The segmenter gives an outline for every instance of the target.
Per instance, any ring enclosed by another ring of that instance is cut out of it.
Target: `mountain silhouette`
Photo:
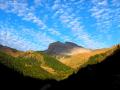
[[[72,42],[67,42],[63,43],[58,41],[57,42],[51,43],[48,48],[46,51],[45,49],[45,53],[52,55],[71,55],[80,53],[89,52],[92,50],[88,49],[87,49]]]

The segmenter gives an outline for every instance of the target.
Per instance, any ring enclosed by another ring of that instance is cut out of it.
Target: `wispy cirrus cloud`
[[[118,23],[117,26],[118,28],[120,25],[120,0],[112,0],[111,3],[112,3],[112,7],[116,8],[113,10],[112,11],[114,19],[113,21],[117,23]]]
[[[34,31],[34,30],[29,28],[29,29],[24,27],[23,26],[19,32],[14,29],[14,28],[6,26],[0,25],[0,44],[13,47],[13,48],[17,48],[19,50],[41,50],[39,49],[43,50],[47,48],[46,47],[50,44],[48,43],[54,42],[54,39],[53,39],[44,33],[40,32],[41,31],[35,32]]]
[[[35,7],[36,6],[42,5],[42,0],[34,0]]]
[[[5,27],[5,30],[0,30],[0,43],[3,45],[8,46],[12,46],[10,47],[15,48],[19,50],[32,50],[37,49],[35,47],[36,45],[18,36],[13,34],[13,33],[10,32],[10,29],[7,30]]]
[[[103,46],[104,45],[101,41],[101,43],[92,39],[91,37],[87,32],[86,30],[85,32],[85,28],[84,25],[82,25],[80,21],[81,21],[79,16],[78,18],[74,13],[73,11],[72,13],[72,9],[69,8],[69,6],[61,4],[61,2],[56,0],[54,3],[53,7],[51,8],[54,10],[56,10],[56,12],[54,16],[55,18],[55,16],[59,16],[59,18],[62,23],[63,24],[67,27],[65,28],[69,28],[71,33],[74,33],[72,35],[74,36],[74,40],[79,41],[80,40],[85,43],[83,44],[90,48],[97,48],[101,46],[99,45]],[[68,8],[70,9],[67,9]]]
[[[86,47],[93,48],[105,47],[106,45],[110,43],[114,43],[116,39],[118,40],[120,24],[120,0],[68,0],[34,0],[30,2],[29,0],[0,0],[0,12],[1,16],[0,18],[0,22],[2,22],[2,25],[7,24],[7,27],[2,28],[1,31],[3,31],[10,26],[10,30],[6,30],[9,31],[9,36],[13,35],[16,38],[21,37],[20,41],[25,41],[28,43],[32,43],[30,44],[34,46],[34,48],[38,47],[38,46],[42,48],[47,47],[47,45],[51,42],[58,41],[56,40],[65,41],[70,41],[74,42],[78,44],[81,44]],[[13,18],[9,21],[8,18]],[[110,41],[112,40],[114,41],[112,42]]]
[[[92,8],[90,9],[91,13],[91,16],[95,18],[96,19],[97,29],[98,30],[100,31],[98,32],[107,33],[110,29],[112,20],[111,17],[111,11],[109,7],[108,0],[92,0],[92,4],[93,4]]]
[[[36,0],[34,1],[35,5],[35,6],[28,7],[28,3],[26,1],[22,2],[12,1],[2,2],[0,5],[0,9],[1,9],[8,13],[12,13],[17,15],[17,16],[22,18],[23,20],[28,21],[29,21],[36,24],[38,26],[39,26],[40,31],[37,31],[40,33],[35,33],[33,29],[33,31],[29,30],[27,30],[27,32],[29,31],[28,35],[29,35],[34,36],[39,43],[42,43],[39,45],[44,45],[44,47],[50,43],[56,40],[50,39],[52,38],[48,35],[46,35],[46,32],[52,35],[54,35],[61,38],[63,40],[69,40],[69,37],[68,37],[64,35],[54,28],[50,27],[49,27],[38,17],[37,16],[35,13],[36,5],[38,4],[42,4],[40,2],[42,1],[40,0]],[[26,33],[25,31],[24,35]],[[21,31],[22,33],[22,30]],[[32,35],[31,34],[32,32]]]
[[[110,0],[112,1],[106,0],[93,0],[91,1],[92,5],[92,6],[89,11],[90,11],[91,15],[91,17],[95,19],[96,21],[96,23],[94,24],[96,28],[96,32],[99,33],[98,36],[94,36],[98,38],[98,39],[102,39],[100,40],[104,41],[104,37],[109,43],[111,41],[113,37],[112,36],[116,33],[114,32],[118,32],[117,29],[119,27],[120,21],[119,23],[120,19],[119,21],[120,17],[120,7],[119,9],[120,5],[120,1],[118,0]]]
[[[111,1],[113,5],[113,6],[118,7],[120,7],[120,0],[111,0]]]

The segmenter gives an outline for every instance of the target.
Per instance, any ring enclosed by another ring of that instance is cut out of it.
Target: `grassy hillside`
[[[1,63],[15,70],[16,70],[26,76],[29,76],[34,78],[45,79],[54,79],[58,80],[63,79],[67,77],[71,74],[72,74],[73,70],[69,67],[59,62],[59,61],[52,57],[42,54],[35,52],[26,52],[20,53],[18,57],[14,57],[10,55],[3,52],[0,52],[0,63]],[[55,71],[50,71],[50,69],[54,70]],[[52,73],[53,72],[55,73]]]
[[[43,52],[37,51],[30,51],[24,52],[14,51],[10,49],[6,49],[7,51],[1,50],[0,51],[0,63],[1,63],[19,72],[25,76],[29,76],[34,78],[45,79],[52,79],[61,80],[66,78],[72,74],[73,72],[77,72],[80,69],[87,66],[87,65],[96,64],[101,62],[107,58],[108,56],[113,54],[115,50],[120,49],[120,45],[117,45],[110,48],[95,50],[90,53],[86,53],[78,54],[73,56],[67,57],[61,58],[63,59],[57,60],[56,58],[49,55],[44,54]],[[9,50],[9,53],[7,52]]]
[[[96,55],[90,57],[87,62],[80,66],[79,69],[87,66],[90,65],[101,63],[103,61],[108,57],[114,54],[115,51],[120,50],[120,45],[116,45],[110,48],[106,51],[98,54],[94,54]]]
[[[108,57],[106,56],[113,53],[112,52],[115,48],[117,46],[114,46],[110,48],[106,48],[94,50],[91,52],[86,53],[82,53],[74,55],[73,55],[69,57],[60,58],[59,61],[72,68],[76,70],[77,70],[85,64],[88,63],[92,63],[90,64],[95,63],[102,61],[104,58],[104,57]]]
[[[0,52],[0,63],[2,63],[7,66],[21,73],[26,76],[29,76],[37,78],[44,79],[52,78],[53,76],[49,73],[45,71],[45,70],[40,67],[40,63],[38,61],[25,58],[18,58],[20,57],[17,58],[13,57],[2,52]]]
[[[120,47],[112,47],[110,51],[109,49],[109,52],[107,52],[101,55],[98,54],[91,58],[92,62],[91,64],[95,63],[93,62],[97,60],[98,60],[97,64],[91,65],[89,65],[81,69],[76,73],[78,74],[74,74],[72,75],[67,79],[55,84],[54,87],[51,88],[51,90],[59,90],[57,89],[62,90],[66,89],[75,90],[105,90],[103,89],[110,90],[120,90]],[[106,57],[102,62],[100,61],[99,63],[99,60],[102,60],[104,56],[105,57]],[[108,55],[107,57],[105,56]]]
[[[107,58],[109,56],[113,54],[114,54],[115,51],[119,49],[120,49],[120,45],[116,45],[116,46],[111,47],[109,50],[103,53],[97,54],[93,56],[90,57],[87,63],[88,64],[96,64],[101,62]]]

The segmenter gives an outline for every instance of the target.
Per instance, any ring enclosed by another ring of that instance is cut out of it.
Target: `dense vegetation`
[[[43,54],[45,65],[50,67],[54,69],[56,73],[55,75],[48,72],[42,68],[41,69],[41,64],[42,62],[40,60],[40,56],[43,56],[39,53],[30,53],[30,56],[28,53],[22,53],[24,54],[18,57],[14,57],[3,52],[0,52],[0,63],[2,63],[7,66],[15,70],[16,70],[26,76],[30,76],[35,78],[44,79],[54,79],[59,80],[65,78],[69,75],[72,74],[72,69],[61,63],[57,60],[54,58]],[[25,54],[25,58],[23,55]]]
[[[72,70],[70,67],[63,65],[65,64],[61,64],[61,62],[60,62],[56,59],[47,55],[44,55],[44,59],[47,65],[55,69],[56,70],[66,72],[68,72]]]
[[[88,64],[93,64],[100,63],[103,59],[104,61],[104,59],[106,56],[106,54],[104,53],[100,54],[96,54],[95,56],[90,57],[87,63]]]
[[[39,62],[38,61],[25,58],[18,58],[20,57],[15,58],[2,52],[0,52],[0,63],[2,63],[7,66],[14,69],[15,70],[16,70],[26,76],[26,75],[29,76],[37,78],[44,79],[52,78],[53,76],[52,75],[41,68],[40,67]]]
[[[14,70],[19,72],[25,76],[29,76],[34,78],[45,79],[52,79],[61,80],[66,78],[72,74],[74,72],[72,71],[77,72],[77,70],[74,70],[62,63],[54,57],[52,57],[43,53],[44,52],[35,51],[37,52],[32,51],[24,52],[19,53],[19,51],[17,52],[18,56],[16,57],[15,55],[15,57],[2,51],[0,51],[0,63],[1,63],[9,67],[10,68],[14,69]],[[120,48],[119,44],[118,46],[115,46],[111,48],[111,49],[106,52],[100,54],[96,54],[96,55],[90,57],[88,61],[80,66],[81,67],[77,69],[80,70],[82,68],[87,66],[88,65],[100,63],[102,61],[110,55],[113,54],[114,51],[118,49],[120,49]]]

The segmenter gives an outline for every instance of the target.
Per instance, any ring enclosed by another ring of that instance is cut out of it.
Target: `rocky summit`
[[[90,52],[91,52],[91,50],[83,47],[71,42],[67,42],[63,43],[58,41],[58,42],[51,43],[48,48],[49,49],[45,50],[45,53],[52,55],[72,55],[81,53]]]

